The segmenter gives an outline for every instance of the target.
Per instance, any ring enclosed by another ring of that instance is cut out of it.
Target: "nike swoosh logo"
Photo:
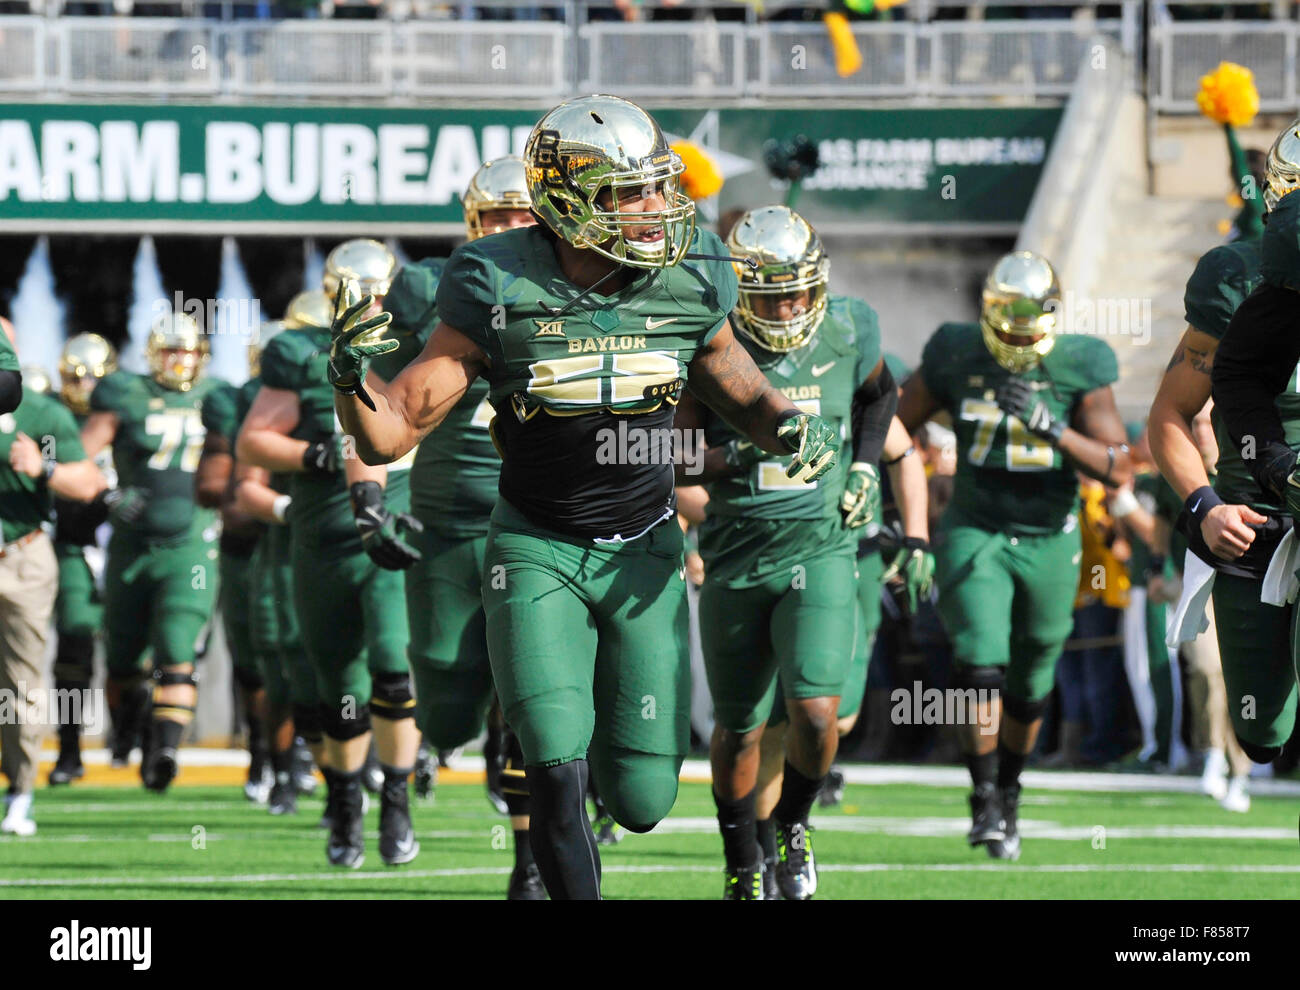
[[[1190,511],[1193,515],[1197,511],[1203,499],[1198,499],[1196,503],[1190,508]]]
[[[833,361],[821,367],[814,365],[811,370],[812,377],[819,377],[833,367],[836,362]]]
[[[648,330],[653,330],[673,322],[676,322],[676,318],[670,318],[656,321],[649,317],[647,317],[645,323],[645,328]]]

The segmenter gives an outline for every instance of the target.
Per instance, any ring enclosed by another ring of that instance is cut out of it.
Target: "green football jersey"
[[[9,543],[35,529],[50,518],[52,502],[45,477],[35,478],[18,474],[9,465],[10,451],[17,433],[21,432],[34,440],[41,448],[43,454],[63,463],[85,460],[86,456],[75,421],[69,411],[54,398],[27,390],[18,406],[12,413],[0,414],[0,543]]]
[[[674,406],[694,355],[723,326],[737,299],[736,275],[727,261],[691,258],[664,270],[637,270],[626,286],[609,294],[578,289],[564,275],[553,248],[554,235],[540,226],[506,231],[459,247],[451,256],[435,302],[441,319],[474,341],[487,355],[486,377],[494,418],[491,429],[503,458],[499,493],[536,525],[583,538],[632,537],[671,513],[675,506],[671,434]],[[696,228],[689,253],[725,256],[728,252],[715,234]]]
[[[839,519],[839,504],[851,459],[851,410],[853,394],[882,358],[878,320],[873,309],[863,301],[845,296],[830,296],[826,317],[809,343],[787,354],[773,354],[742,334],[737,337],[770,382],[803,411],[825,418],[840,434],[842,450],[850,456],[840,456],[829,473],[813,483],[796,482],[785,476],[790,457],[773,455],[744,474],[721,479],[709,485],[709,515],[766,519]],[[705,440],[709,447],[721,446],[738,436],[718,415],[706,409]]]
[[[1277,287],[1300,291],[1300,196],[1288,193],[1267,215],[1261,245],[1261,273],[1263,280]]]
[[[418,446],[410,476],[412,512],[425,526],[449,538],[472,538],[487,534],[491,511],[496,504],[501,462],[488,430],[494,413],[488,399],[489,385],[480,378],[448,413],[443,422]],[[446,259],[431,258],[403,267],[394,280],[383,307],[394,316],[390,335],[412,334],[427,338],[439,321],[436,306],[437,287],[447,263]]]
[[[5,333],[0,332],[0,371],[20,371],[21,367],[16,354]]]
[[[116,527],[143,538],[166,540],[182,536],[195,524],[206,525],[213,519],[210,511],[198,509],[195,500],[195,476],[205,439],[201,407],[211,396],[227,397],[231,386],[217,379],[201,377],[188,392],[165,388],[149,376],[119,370],[102,379],[91,394],[91,411],[115,413],[119,424],[113,443],[113,460],[120,487],[137,487],[149,492],[149,501],[139,521]]]
[[[1256,241],[1236,241],[1211,249],[1199,261],[1184,291],[1187,324],[1221,341],[1238,307],[1262,280],[1260,243]],[[1240,448],[1232,439],[1216,407],[1211,416],[1219,451],[1213,483],[1215,489],[1225,501],[1248,504],[1258,508],[1281,508],[1276,499],[1261,490],[1243,461]],[[1283,424],[1287,443],[1300,453],[1300,368],[1299,364],[1291,376],[1287,389],[1276,397],[1275,405]]]
[[[989,353],[977,323],[951,323],[942,325],[925,345],[920,370],[922,380],[941,406],[950,412],[957,441],[957,469],[950,511],[974,526],[1016,534],[1045,534],[1062,531],[1078,502],[1075,467],[1054,446],[1030,433],[1019,419],[1006,416],[995,402],[996,389],[1011,375]],[[1098,337],[1062,333],[1038,366],[1023,375],[1054,416],[1068,423],[1082,395],[1117,381],[1117,361],[1111,347]]]
[[[300,419],[290,435],[311,443],[325,441],[342,444],[341,430],[334,407],[334,390],[326,377],[331,336],[328,329],[306,328],[283,331],[270,340],[261,357],[262,385],[297,393]],[[290,475],[288,491],[292,498],[287,518],[294,542],[344,557],[364,552],[355,523],[345,473],[341,466],[331,477],[314,472],[295,472]],[[392,511],[406,511],[409,505],[409,471],[415,457],[413,451],[388,467],[384,504]],[[413,337],[403,337],[399,349],[372,362],[371,370],[382,379],[390,380],[424,345]]]

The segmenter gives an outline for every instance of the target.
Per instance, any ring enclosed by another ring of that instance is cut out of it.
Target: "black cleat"
[[[777,859],[764,859],[763,890],[765,900],[781,900],[776,878]]]
[[[776,878],[779,891],[783,900],[806,900],[812,898],[817,888],[817,877],[812,842],[812,831],[804,822],[795,822],[788,825],[776,820],[777,842],[777,863]]]
[[[972,816],[972,826],[968,834],[968,843],[973,846],[1001,840],[1005,838],[1002,826],[1002,817],[999,799],[996,787],[991,783],[980,784],[969,796]]]
[[[618,843],[620,839],[618,832],[618,827],[612,815],[606,813],[594,819],[592,826],[598,846],[611,846]]]
[[[85,770],[81,760],[79,751],[68,752],[63,750],[49,775],[48,782],[51,786],[68,785],[71,781],[83,778],[85,774]]]
[[[337,867],[353,869],[359,868],[364,863],[364,854],[362,786],[358,775],[347,779],[336,777],[331,787],[333,810],[329,838],[327,844],[327,857],[330,864]]]
[[[438,767],[431,749],[422,742],[418,751],[414,770],[413,781],[414,790],[417,797],[424,800],[429,800],[433,798],[437,781]]]
[[[507,895],[507,900],[547,900],[547,895],[538,868],[533,862],[524,867],[516,866],[511,875]]]
[[[766,871],[764,865],[761,861],[751,866],[737,869],[725,868],[723,900],[766,900],[764,876]]]
[[[832,767],[826,776],[817,798],[818,804],[823,807],[833,807],[838,805],[842,802],[845,788],[845,780],[844,775],[840,769]]]
[[[390,866],[402,865],[411,861],[419,854],[420,846],[414,835],[410,816],[407,784],[405,778],[392,781],[385,781],[381,797],[379,848],[384,863]]]
[[[1021,844],[1018,832],[1018,805],[1021,789],[1018,783],[1000,789],[1000,799],[1003,831],[1004,835],[1002,839],[989,842],[986,847],[991,858],[1013,861],[1020,859]]]
[[[291,773],[282,773],[277,776],[275,784],[271,788],[268,799],[268,810],[270,814],[276,816],[297,814],[297,800],[298,792],[294,784]]]
[[[178,774],[178,758],[176,749],[163,747],[151,753],[141,767],[141,775],[144,786],[149,790],[159,793],[165,792]]]

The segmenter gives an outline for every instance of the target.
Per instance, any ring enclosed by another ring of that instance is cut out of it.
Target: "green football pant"
[[[294,601],[305,651],[315,673],[321,704],[333,711],[360,713],[371,702],[371,675],[409,673],[406,649],[408,634],[403,572],[381,569],[363,553],[344,556],[328,555],[294,541],[291,552]]]
[[[632,830],[644,831],[667,815],[675,801],[681,764],[689,746],[690,684],[687,605],[680,529],[671,518],[634,541],[606,546],[537,528],[502,499],[495,509],[485,551],[482,593],[491,666],[505,718],[518,737],[528,766],[552,767],[588,756],[602,798],[616,821]]]
[[[296,707],[319,708],[321,697],[317,684],[315,669],[308,659],[303,643],[294,602],[290,536],[287,526],[271,527],[259,543],[260,558],[258,562],[263,572],[259,580],[261,589],[254,625],[255,647],[264,658],[267,669],[277,668],[280,676],[287,684],[289,702]]]
[[[213,610],[218,576],[216,540],[205,539],[202,527],[195,527],[187,537],[176,543],[150,543],[123,531],[114,532],[108,547],[104,595],[107,665],[110,676],[125,679],[142,671],[145,649],[152,648],[154,668],[194,664],[198,642]]]
[[[1216,573],[1212,593],[1229,713],[1234,731],[1240,741],[1260,747],[1281,747],[1290,736],[1295,720],[1297,701],[1296,675],[1293,659],[1295,609],[1292,605],[1282,608],[1260,603],[1260,581]]]
[[[250,562],[248,619],[251,650],[257,670],[263,679],[268,705],[271,710],[281,710],[290,703],[290,684],[280,653],[278,638],[277,605],[274,588],[272,568],[268,558],[272,551],[269,545],[270,535],[269,531],[257,543]]]
[[[59,634],[92,635],[101,627],[103,613],[102,602],[82,545],[55,543],[54,547],[59,569],[58,593],[55,606],[56,628]]]
[[[838,696],[844,686],[855,655],[855,636],[859,619],[858,578],[854,546],[841,551],[790,563],[790,568],[774,573],[764,583],[744,588],[727,587],[706,577],[700,596],[700,625],[705,664],[717,723],[731,732],[746,733],[763,725],[772,714],[779,672],[783,695],[794,700]]]
[[[467,743],[481,732],[493,690],[482,597],[482,578],[486,537],[451,539],[426,528],[422,533],[408,533],[407,540],[422,553],[422,559],[406,572],[405,588],[410,628],[409,658],[415,685],[417,723],[429,744],[438,749],[451,749]]]
[[[241,685],[256,685],[261,678],[253,648],[251,621],[252,593],[252,556],[245,557],[222,552],[219,558],[220,576],[221,582],[219,600],[226,643],[231,656],[234,678]]]
[[[1073,626],[1074,604],[1078,586],[1081,552],[1079,530],[1038,536],[1016,536],[957,523],[944,526],[945,541],[937,548],[938,609],[950,640],[956,666],[1006,666],[1003,690],[1008,697],[1031,703],[1045,699],[1053,687],[1056,662]]]
[[[859,623],[852,662],[841,691],[841,700],[837,715],[840,720],[858,714],[864,698],[870,660],[881,621],[882,609],[881,605],[882,577],[885,567],[881,554],[877,551],[857,559],[859,575],[858,584]]]

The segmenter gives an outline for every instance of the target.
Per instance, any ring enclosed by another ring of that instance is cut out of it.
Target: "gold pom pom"
[[[1251,122],[1259,111],[1259,95],[1250,70],[1236,63],[1223,62],[1212,72],[1202,77],[1197,98],[1198,105],[1204,115],[1217,123],[1243,126]]]
[[[716,195],[722,188],[724,179],[714,161],[700,148],[692,142],[682,140],[672,144],[671,148],[683,161],[685,168],[682,178],[683,188],[687,195],[694,200],[704,199]]]

